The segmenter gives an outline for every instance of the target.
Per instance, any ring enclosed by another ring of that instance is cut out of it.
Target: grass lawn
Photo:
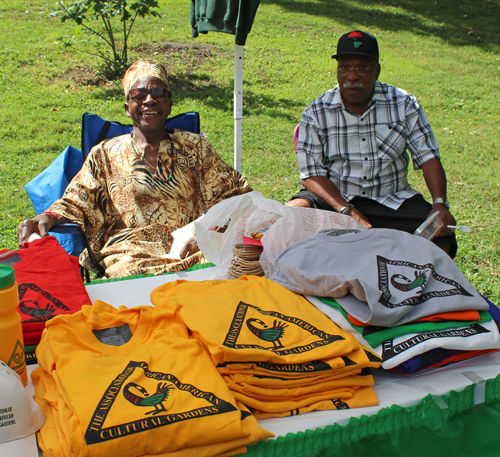
[[[439,142],[448,180],[448,195],[457,223],[475,226],[471,233],[459,233],[459,252],[456,262],[479,291],[500,305],[499,255],[500,251],[500,158],[500,114],[500,36],[498,32],[500,0],[262,0],[245,48],[244,73],[244,110],[242,152],[242,171],[253,187],[267,197],[286,202],[299,188],[298,172],[292,141],[292,132],[306,106],[317,96],[335,85],[335,65],[331,58],[340,34],[353,29],[363,29],[376,35],[380,46],[382,71],[380,80],[403,88],[418,97],[426,112]],[[35,214],[23,185],[40,172],[68,145],[80,147],[80,125],[82,112],[91,112],[106,118],[128,123],[123,110],[123,96],[120,83],[100,80],[97,74],[98,58],[88,54],[95,50],[98,42],[73,25],[48,15],[57,8],[54,1],[36,0],[3,0],[0,4],[0,138],[2,146],[0,157],[0,248],[15,248],[17,223]],[[214,32],[192,39],[188,0],[159,0],[161,18],[146,18],[138,21],[132,34],[130,60],[140,57],[153,57],[166,63],[170,69],[174,100],[173,115],[190,110],[200,111],[202,118],[202,128],[224,159],[233,164],[233,36]],[[428,196],[421,173],[411,171],[412,185]],[[64,47],[72,39],[74,46]]]

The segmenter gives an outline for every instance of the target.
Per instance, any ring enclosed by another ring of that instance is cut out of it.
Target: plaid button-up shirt
[[[347,202],[356,196],[369,198],[396,210],[404,200],[419,193],[410,187],[408,180],[409,151],[411,155],[414,169],[420,169],[425,162],[434,158],[439,158],[439,149],[434,135],[424,112],[416,98],[403,90],[377,81],[373,95],[364,114],[360,116],[345,109],[338,86],[321,95],[305,110],[302,116],[297,147],[297,156],[301,179],[317,176],[329,177]]]

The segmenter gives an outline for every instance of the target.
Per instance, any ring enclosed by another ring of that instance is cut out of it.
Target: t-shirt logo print
[[[414,271],[414,279],[412,280],[408,278],[402,274],[393,274],[390,281],[392,286],[401,291],[408,292],[415,290],[415,294],[420,294],[424,290],[429,278],[431,272],[430,269],[425,269],[427,270]]]
[[[273,325],[270,329],[261,319],[251,318],[246,320],[246,324],[250,331],[256,335],[260,339],[267,342],[272,342],[274,346],[272,349],[274,350],[279,349],[284,347],[280,340],[284,335],[285,329],[288,325],[278,320],[274,320]]]
[[[237,349],[255,349],[270,350],[281,356],[306,352],[344,339],[342,336],[329,334],[315,327],[302,319],[292,316],[288,316],[275,311],[265,311],[256,306],[240,302],[237,306],[228,332],[223,343],[227,347]]]
[[[54,317],[56,309],[67,311],[71,310],[55,297],[35,284],[31,283],[21,283],[18,288],[19,302],[19,309],[25,316],[29,316],[29,318],[23,317],[23,322],[44,322]]]
[[[359,32],[351,32],[348,36],[348,38],[354,41],[354,46],[356,49],[360,47],[362,44],[363,39],[363,35]]]
[[[377,256],[378,280],[378,287],[381,293],[378,302],[388,308],[397,308],[403,306],[416,306],[432,298],[447,297],[456,295],[473,296],[460,284],[454,280],[443,276],[438,273],[432,263],[421,265],[406,261],[390,260],[381,256]]]
[[[99,401],[89,422],[85,435],[85,439],[88,445],[100,443],[170,425],[178,422],[237,411],[236,407],[211,392],[204,391],[191,384],[182,383],[174,374],[150,371],[147,362],[130,361],[121,373],[112,380]]]
[[[158,383],[156,390],[152,395],[142,386],[134,382],[130,382],[124,387],[123,394],[126,399],[131,403],[137,406],[144,407],[154,407],[154,409],[145,413],[146,415],[150,414],[155,415],[167,411],[163,403],[167,401],[170,391],[173,390],[173,386],[166,383]],[[135,391],[139,393],[134,393]]]

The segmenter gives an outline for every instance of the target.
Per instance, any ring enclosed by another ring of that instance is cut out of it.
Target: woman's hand
[[[33,218],[23,221],[18,227],[18,234],[19,246],[21,246],[28,241],[29,237],[34,233],[38,233],[42,237],[47,236],[50,229],[59,223],[58,219],[55,214],[51,213],[43,213]]]
[[[180,252],[180,258],[183,259],[198,252],[199,252],[198,242],[197,244],[196,236],[192,236],[194,237],[189,238],[184,246]]]
[[[183,248],[180,252],[180,258],[183,259],[200,251],[196,238],[196,236],[192,236],[194,237],[189,238]],[[228,226],[213,226],[208,229],[211,231],[215,231],[220,233],[224,233],[227,227]]]

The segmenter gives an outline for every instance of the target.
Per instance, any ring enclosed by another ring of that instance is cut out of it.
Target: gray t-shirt
[[[430,241],[401,231],[388,229],[371,229],[339,236],[334,233],[321,232],[311,238],[300,241],[288,247],[277,259],[275,272],[270,279],[296,293],[337,298],[346,297],[342,304],[348,313],[363,322],[370,325],[390,327],[439,313],[464,310],[486,310],[489,306],[448,255]],[[349,293],[359,300],[348,300]]]

